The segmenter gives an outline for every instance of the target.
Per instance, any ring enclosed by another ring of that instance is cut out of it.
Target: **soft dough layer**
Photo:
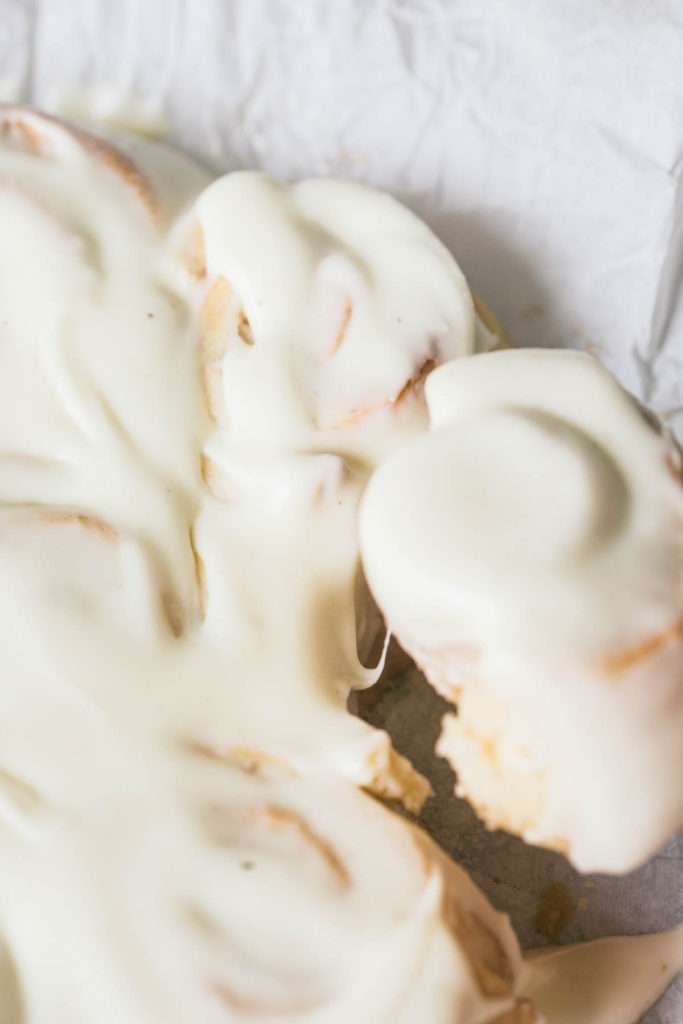
[[[458,715],[446,717],[439,749],[457,767],[459,791],[468,797],[491,827],[502,826],[534,842],[565,851],[581,870],[628,871],[650,855],[683,821],[683,674],[681,652],[683,604],[683,497],[677,451],[597,361],[581,353],[520,350],[486,354],[440,368],[426,382],[431,431],[387,460],[371,479],[361,510],[361,543],[367,580],[393,631],[441,693],[458,703]]]

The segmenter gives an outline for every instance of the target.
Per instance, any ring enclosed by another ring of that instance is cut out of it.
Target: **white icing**
[[[510,926],[426,837],[356,789],[355,782],[415,800],[425,791],[393,753],[387,737],[346,714],[348,691],[376,678],[357,658],[353,602],[359,501],[374,461],[425,425],[419,384],[394,402],[427,357],[437,360],[473,351],[473,312],[462,274],[425,227],[390,199],[349,184],[319,182],[286,189],[257,176],[237,175],[212,186],[188,209],[207,181],[202,172],[159,148],[137,147],[151,185],[116,155],[28,111],[0,110],[6,142],[0,149],[0,510],[0,890],[0,1018],[7,1024],[169,1024],[296,1021],[300,1024],[479,1024],[508,1019],[527,984]],[[203,398],[200,338],[209,288],[224,274],[250,317],[253,347],[227,328],[221,366],[229,421],[212,424]],[[206,277],[194,282],[187,272],[185,244],[197,215],[206,238]],[[341,314],[340,289],[354,299],[346,337],[335,357],[328,350]],[[367,414],[344,426],[340,420],[368,407]]]
[[[518,350],[481,355],[436,369],[425,385],[432,431],[401,449],[376,471],[363,502],[360,531],[364,565],[370,586],[392,629],[442,691],[458,700],[460,714],[446,719],[439,749],[458,767],[459,791],[468,796],[490,824],[510,828],[532,841],[564,849],[582,870],[627,871],[646,859],[683,821],[683,792],[678,781],[683,771],[683,682],[680,669],[682,486],[670,463],[673,453],[630,398],[595,360],[580,353]]]
[[[390,197],[351,182],[312,180],[289,187],[253,172],[241,172],[219,179],[202,194],[196,206],[205,237],[207,266],[211,276],[225,276],[236,290],[250,325],[253,345],[230,345],[222,361],[224,393],[230,428],[227,437],[229,444],[269,449],[353,446],[357,431],[340,440],[339,427],[360,421],[394,401],[429,359],[438,362],[474,351],[472,300],[461,272],[443,246],[419,219]]]

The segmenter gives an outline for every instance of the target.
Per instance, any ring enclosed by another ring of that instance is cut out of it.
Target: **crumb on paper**
[[[557,941],[562,933],[575,917],[576,907],[566,886],[560,882],[553,882],[542,891],[532,923],[535,930],[553,943]]]

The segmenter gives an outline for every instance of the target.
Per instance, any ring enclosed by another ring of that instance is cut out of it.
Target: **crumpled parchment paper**
[[[676,0],[116,0],[0,0],[0,98],[27,100],[50,109],[117,119],[127,99],[126,121],[154,130],[166,123],[171,139],[218,170],[257,166],[285,178],[324,174],[355,177],[390,190],[423,216],[452,249],[472,284],[518,343],[578,347],[598,353],[629,388],[683,431],[683,6]],[[447,796],[453,781],[445,763],[431,757],[440,705],[423,684],[416,681],[391,690],[375,705],[370,717],[391,729],[398,743],[435,779],[439,796],[424,809],[425,824],[471,873],[497,906],[509,912],[525,946],[545,941],[532,924],[540,893],[554,880],[566,884],[574,914],[559,941],[657,929],[683,919],[683,842],[674,839],[651,863],[627,879],[581,878],[559,857],[530,849],[508,836],[486,833],[467,806]],[[679,1024],[683,1017],[683,981],[679,980],[646,1019],[647,1024]]]

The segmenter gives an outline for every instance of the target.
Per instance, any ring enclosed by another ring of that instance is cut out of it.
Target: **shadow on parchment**
[[[394,191],[394,195],[423,219],[453,254],[463,271],[471,288],[499,319],[514,343],[521,346],[539,345],[555,348],[569,347],[590,348],[590,342],[583,335],[578,321],[568,319],[567,312],[559,310],[553,300],[553,290],[547,282],[541,260],[534,261],[532,253],[522,251],[514,236],[519,234],[520,226],[507,211],[482,209],[462,210],[436,210],[430,193]]]
[[[378,697],[371,690],[361,693],[357,709],[362,718],[389,731],[395,745],[431,782],[435,793],[422,810],[421,823],[436,840],[471,876],[497,908],[509,914],[524,949],[543,945],[547,941],[535,930],[533,921],[541,894],[552,883],[561,882],[568,890],[576,912],[556,941],[562,943],[575,942],[604,935],[653,931],[677,924],[683,917],[683,841],[675,839],[644,867],[626,877],[581,876],[562,855],[528,846],[522,840],[501,831],[489,831],[477,818],[467,802],[454,796],[455,776],[448,763],[434,753],[443,714],[454,709],[433,691],[416,668],[394,680],[381,682]]]

